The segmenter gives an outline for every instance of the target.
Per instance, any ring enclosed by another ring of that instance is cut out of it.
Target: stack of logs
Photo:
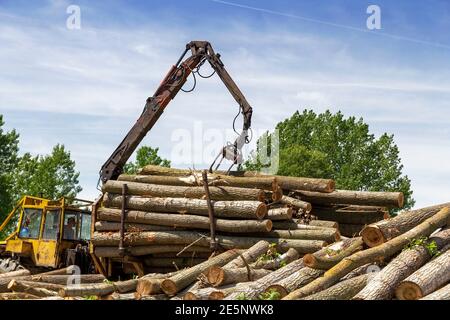
[[[24,270],[0,275],[0,299],[50,299],[165,300],[169,299],[198,300],[347,300],[386,300],[390,299],[409,300],[450,300],[450,203],[443,204],[403,213],[395,217],[380,221],[366,226],[358,237],[346,238],[302,256],[294,247],[280,254],[276,246],[265,240],[259,240],[247,249],[231,249],[215,255],[191,267],[164,274],[149,273],[137,279],[115,282],[107,281],[100,275],[82,275],[81,285],[68,285],[67,270],[57,270],[50,273],[31,276]]]
[[[342,235],[347,236],[357,235],[365,225],[388,218],[388,208],[403,206],[403,194],[398,192],[370,192],[335,190],[334,180],[264,175],[254,172],[232,172],[228,174],[217,172],[204,176],[204,172],[151,166],[146,166],[136,175],[121,175],[116,182],[111,180],[104,184],[102,201],[96,212],[95,232],[92,239],[97,257],[123,261],[123,256],[137,258],[142,264],[140,268],[135,263],[129,272],[140,274],[152,272],[171,272],[203,262],[210,256],[212,251],[223,251],[229,249],[247,249],[261,239],[277,245],[281,253],[293,248],[301,255],[315,252],[329,244],[339,241]],[[210,203],[206,197],[206,184],[208,191]],[[210,218],[210,204],[214,217]],[[123,218],[123,233],[120,231]]]

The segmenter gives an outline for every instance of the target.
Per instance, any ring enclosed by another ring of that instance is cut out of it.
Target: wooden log
[[[304,202],[305,201],[316,204],[324,205],[341,204],[371,206],[390,207],[399,208],[403,207],[404,199],[403,193],[399,192],[380,192],[360,191],[338,190],[329,193],[305,191],[301,190],[296,192]]]
[[[371,280],[376,275],[373,273],[366,273],[350,279],[342,281],[329,288],[319,292],[315,294],[310,295],[299,300],[350,300],[362,290]]]
[[[363,225],[372,223],[389,218],[389,214],[387,211],[379,210],[368,211],[360,210],[353,210],[342,208],[326,207],[322,207],[314,206],[314,210],[312,210],[311,214],[323,220],[329,220],[338,222],[339,226],[343,224],[356,224]]]
[[[336,229],[322,229],[310,230],[299,229],[295,230],[273,230],[269,232],[263,233],[252,233],[248,235],[258,238],[258,237],[275,238],[291,239],[308,240],[320,240],[332,243],[340,240],[340,232]]]
[[[53,291],[43,288],[36,287],[31,285],[25,284],[21,282],[15,280],[11,280],[11,281],[8,285],[8,289],[14,292],[21,292],[30,294],[37,297],[41,297],[56,296],[57,292]]]
[[[442,204],[402,213],[393,218],[375,223],[365,227],[361,232],[361,235],[366,245],[370,247],[374,247],[379,245],[404,233],[418,225],[427,219],[435,215],[439,211],[445,207],[450,206],[450,202],[446,204]]]
[[[378,263],[368,263],[356,268],[341,278],[340,281],[348,280],[349,279],[368,273],[373,273],[377,272],[382,269],[381,268]]]
[[[129,175],[123,174],[119,176],[118,180],[123,181],[143,183],[160,185],[181,186],[202,186],[203,184],[201,173],[188,173],[188,175],[182,176],[145,175]],[[276,179],[272,177],[240,177],[218,174],[212,174],[208,173],[208,181],[210,185],[215,186],[240,187],[241,188],[253,188],[267,190],[272,190],[272,186]]]
[[[450,223],[450,208],[444,208],[433,216],[407,232],[377,247],[357,252],[344,259],[325,273],[323,277],[318,278],[309,284],[292,292],[283,299],[290,300],[294,300],[326,289],[338,282],[344,276],[356,268],[365,264],[388,258],[395,254],[413,239],[423,236],[428,236],[437,229]]]
[[[185,270],[171,277],[164,280],[161,284],[162,289],[167,295],[172,296],[178,292],[185,288],[190,284],[195,281],[198,276],[203,273],[211,267],[215,265],[223,266],[238,256],[240,252],[237,250],[229,250],[210,259],[200,264]]]
[[[190,267],[197,264],[204,262],[208,258],[194,258],[190,257],[182,258],[155,258],[151,257],[153,258],[147,258],[144,260],[144,264],[149,267],[172,267],[176,266],[177,268]]]
[[[299,257],[299,253],[293,248],[288,248],[290,249],[286,252],[280,255],[274,259],[269,260],[263,259],[258,259],[257,261],[250,265],[252,268],[257,269],[262,269],[275,270],[283,266],[288,264],[293,261],[298,259]]]
[[[432,293],[421,298],[418,300],[450,300],[450,283],[440,289],[437,290]]]
[[[9,291],[8,286],[11,280],[15,279],[16,280],[31,280],[31,275],[27,276],[21,276],[6,278],[0,279],[0,292],[7,292]]]
[[[164,294],[157,294],[159,295],[154,295],[142,296],[138,299],[140,300],[168,300],[168,297]]]
[[[38,288],[43,288],[51,291],[58,292],[62,287],[63,289],[64,285],[41,282],[25,280],[19,280],[15,279],[15,282],[20,285],[26,286],[30,286]]]
[[[388,300],[394,298],[395,290],[400,282],[406,278],[417,270],[430,260],[431,256],[429,250],[423,245],[416,246],[404,250],[396,257],[373,278],[370,283],[354,298],[360,300]],[[446,229],[435,234],[428,239],[427,243],[435,242],[437,251],[450,243],[450,229]]]
[[[395,291],[396,298],[400,300],[417,300],[429,294],[438,289],[450,281],[450,250],[447,250],[436,258],[432,260],[401,282]]]
[[[363,242],[361,237],[357,237],[359,238],[355,238],[342,241],[340,246],[336,249],[332,246],[328,247],[325,255],[317,254],[306,254],[303,258],[305,265],[311,268],[325,270],[329,269],[340,262],[344,258],[354,253],[363,249]]]
[[[315,279],[321,276],[324,272],[323,270],[314,269],[307,267],[305,267],[295,272],[289,276],[281,280],[274,284],[269,285],[265,290],[265,292],[269,292],[274,291],[278,292],[280,299],[286,296],[290,292],[309,283]]]
[[[334,221],[320,220],[312,220],[310,221],[309,221],[308,225],[312,226],[316,226],[334,228],[338,228],[339,225],[338,222]]]
[[[278,220],[290,220],[292,219],[293,211],[292,209],[288,207],[283,207],[285,208],[277,208],[269,209],[268,211],[267,218],[273,221]]]
[[[280,202],[284,204],[289,205],[295,208],[303,210],[306,213],[310,213],[312,209],[312,207],[310,203],[291,197],[283,195],[280,201]]]
[[[296,222],[293,220],[287,220],[285,221],[273,221],[273,230],[321,230],[326,229],[331,230],[336,229],[338,228],[333,228],[304,224],[300,224]]]
[[[213,266],[208,269],[206,276],[210,284],[215,287],[231,284],[249,281],[254,281],[259,279],[272,272],[270,270],[262,269],[253,269],[245,267],[239,268],[223,268],[219,266]]]
[[[156,213],[141,211],[128,211],[125,221],[142,224],[160,225],[175,228],[203,229],[208,230],[210,229],[210,221],[208,217],[184,214],[185,215],[166,213]],[[216,230],[221,232],[240,233],[263,232],[269,232],[272,228],[272,224],[271,220],[237,220],[215,219]],[[121,215],[121,209],[100,208],[98,211],[98,219],[112,221],[120,221]],[[137,229],[139,231],[147,231],[140,227],[141,230]],[[151,231],[162,231],[160,230],[148,230]]]
[[[362,230],[366,225],[356,224],[346,224],[340,223],[339,226],[339,231],[341,234],[341,235],[349,237],[355,237],[359,236],[359,235]]]
[[[137,279],[130,279],[132,280],[114,282],[110,283],[91,283],[76,285],[65,286],[58,291],[59,296],[64,297],[89,296],[95,295],[96,296],[106,296],[111,294],[114,292],[124,293],[135,290],[137,285]]]
[[[205,246],[191,246],[187,248],[185,244],[181,244],[171,245],[168,244],[164,245],[153,245],[134,247],[128,247],[127,250],[128,254],[132,256],[143,256],[151,254],[168,253],[174,253],[175,255],[183,250],[183,252],[191,252],[189,253],[201,252],[203,253],[210,252],[210,248]],[[94,251],[96,256],[99,257],[120,258],[120,253],[117,246],[95,246]]]
[[[8,292],[6,293],[0,293],[0,300],[27,300],[38,299],[40,298],[36,296],[28,293],[20,292]]]
[[[181,231],[168,231],[166,232],[153,232],[125,233],[124,242],[126,246],[168,245],[179,244],[184,244],[188,245],[195,242],[195,245],[209,247],[210,243],[210,238],[206,235],[197,232]],[[276,238],[265,238],[243,237],[217,235],[216,238],[221,247],[231,249],[235,248],[242,249],[248,249],[255,243],[262,240],[277,244],[280,250],[286,250],[291,247],[295,249],[300,253],[307,253],[314,252],[328,244],[324,241],[318,240],[304,240]],[[118,246],[120,239],[120,233],[102,233],[94,232],[91,242],[96,246]]]
[[[190,291],[183,295],[183,300],[209,300],[209,298],[212,293],[219,292],[216,288],[213,288],[209,287],[207,288],[203,288],[195,290]]]
[[[102,191],[115,194],[120,194],[122,190],[123,185],[127,184],[127,194],[149,197],[178,198],[186,198],[205,199],[205,191],[202,186],[194,187],[159,185],[130,182],[117,181],[113,180],[109,180],[102,186]],[[231,187],[219,187],[209,186],[210,196],[211,200],[240,200],[265,201],[266,197],[264,191],[259,189],[255,189]]]
[[[100,297],[100,300],[138,300],[140,299],[135,297],[135,293],[119,293],[115,292],[111,294],[106,296]]]
[[[226,296],[224,300],[235,300],[241,297],[249,300],[258,298],[258,297],[268,286],[281,280],[289,276],[304,267],[302,259],[298,259],[275,271],[262,278],[239,287],[232,293]]]
[[[265,178],[263,179],[271,178],[275,178],[277,183],[282,189],[291,190],[308,190],[322,192],[330,192],[334,190],[335,186],[335,181],[328,179],[318,179],[312,178],[292,177],[280,176],[264,175],[258,172],[246,171],[235,171],[229,173],[230,176],[237,177],[242,177]],[[157,166],[144,166],[139,172],[139,174],[144,175],[174,176],[191,176],[193,173],[198,176],[202,172],[189,170],[169,168],[165,168]],[[218,171],[214,174],[223,174],[223,172]]]
[[[162,291],[161,287],[161,284],[164,279],[146,278],[142,278],[138,280],[136,291],[139,296],[148,295],[160,294],[164,292]]]
[[[232,284],[220,287],[215,288],[216,290],[217,291],[212,291],[209,295],[209,299],[207,300],[223,300],[225,297],[234,292],[240,287],[246,286],[247,285],[251,283],[252,282],[242,282],[240,283]]]
[[[50,283],[59,284],[65,284],[63,285],[72,284],[68,282],[80,281],[80,283],[96,283],[104,281],[106,279],[103,275],[99,274],[85,274],[74,276],[76,275],[38,275],[40,274],[31,276],[31,280],[33,281]]]
[[[211,255],[212,254],[208,251],[209,252],[182,252],[178,254],[169,252],[167,253],[161,253],[152,255],[153,258],[170,258],[174,259],[179,258],[203,258],[208,259]]]
[[[12,279],[13,278],[22,276],[26,276],[30,275],[30,271],[25,269],[21,269],[23,270],[18,270],[10,272],[0,274],[0,280],[4,279],[8,279],[8,278]]]
[[[77,266],[71,265],[69,266],[49,271],[43,273],[39,273],[39,275],[68,275],[73,274],[74,271]]]
[[[125,226],[125,231],[129,232],[150,231],[160,231],[181,230],[187,230],[184,228],[178,228],[174,226],[166,226],[156,225],[137,223],[125,223],[124,228]],[[115,231],[120,231],[121,226],[120,222],[104,221],[97,221],[95,224],[95,230],[100,232]],[[100,209],[103,210],[118,210],[116,209]]]
[[[245,267],[258,259],[261,255],[265,253],[269,250],[270,244],[269,242],[264,240],[260,240],[240,255],[222,267],[226,269],[236,268],[240,268]]]
[[[135,196],[129,196],[127,199],[127,205],[128,209],[155,212],[165,212],[171,213],[175,212],[182,213],[187,213],[208,216],[208,208],[206,200],[198,199],[176,198],[143,198]],[[267,214],[267,206],[263,203],[256,201],[213,201],[214,213],[217,218],[230,218],[253,219],[263,219]],[[122,203],[122,196],[105,193],[103,200],[103,204],[107,207],[120,208]]]

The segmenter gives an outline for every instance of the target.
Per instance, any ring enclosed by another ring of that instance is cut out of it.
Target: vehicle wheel
[[[0,259],[0,273],[4,273],[25,269],[22,265],[20,265],[19,261],[11,258],[6,258],[4,259]]]

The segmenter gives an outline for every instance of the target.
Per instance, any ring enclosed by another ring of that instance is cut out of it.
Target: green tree
[[[171,164],[169,160],[161,158],[158,154],[160,148],[153,148],[149,146],[142,146],[137,150],[136,159],[134,162],[128,162],[124,167],[124,172],[128,174],[136,174],[139,169],[147,165],[158,165],[164,167],[170,167]]]
[[[394,141],[394,137],[385,133],[378,138],[369,132],[369,127],[361,117],[358,121],[355,117],[344,118],[341,112],[333,114],[329,111],[316,115],[312,110],[304,110],[303,113],[297,112],[291,117],[277,124],[279,143],[279,164],[277,174],[292,176],[305,176],[321,178],[330,178],[335,180],[337,188],[341,189],[379,191],[400,191],[404,193],[406,209],[411,208],[415,202],[412,197],[411,182],[407,175],[402,174],[403,167],[399,154],[398,148]],[[244,165],[245,170],[261,170],[264,166],[260,160],[257,151]],[[258,148],[268,144],[267,150],[270,155],[270,147],[273,134],[268,134],[268,139],[259,139]]]
[[[53,149],[51,154],[43,156],[42,155],[32,156],[26,152],[20,159],[14,173],[15,178],[14,185],[16,194],[19,198],[24,195],[39,196],[50,199],[57,199],[61,197],[74,198],[82,189],[79,183],[79,173],[75,168],[76,164],[71,158],[70,152],[65,149],[64,145],[57,144]]]
[[[0,225],[12,208],[15,198],[12,186],[12,177],[11,173],[15,168],[18,158],[18,152],[19,134],[14,130],[7,132],[3,130],[4,123],[2,114],[0,117]]]

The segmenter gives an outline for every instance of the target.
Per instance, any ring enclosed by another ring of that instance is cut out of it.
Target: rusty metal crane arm
[[[236,164],[239,160],[241,147],[248,141],[248,131],[251,125],[252,109],[242,93],[236,84],[229,75],[220,59],[220,55],[215,53],[209,42],[203,41],[193,41],[188,43],[184,52],[178,61],[169,71],[152,97],[148,98],[145,105],[144,110],[137,121],[116,149],[102,167],[100,171],[100,180],[104,183],[110,179],[115,180],[122,172],[125,164],[137,147],[159,118],[168,104],[176,95],[183,86],[190,74],[207,60],[223,82],[233,97],[239,105],[244,118],[242,133],[238,137],[235,142],[224,147],[221,152],[211,166],[211,170],[218,157],[223,156],[217,167],[224,158],[231,160]],[[183,61],[184,57],[190,50],[192,55]]]

